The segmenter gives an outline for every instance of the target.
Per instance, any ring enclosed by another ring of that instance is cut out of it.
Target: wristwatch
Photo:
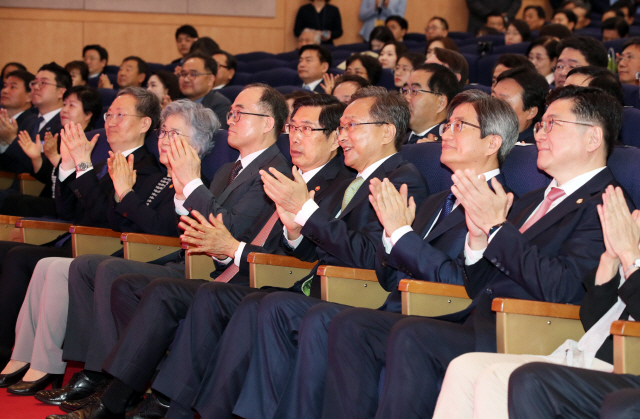
[[[90,162],[81,162],[76,166],[76,170],[79,171],[83,171],[93,167],[92,163]]]
[[[508,222],[506,220],[502,222],[491,227],[489,231],[488,236],[489,237],[497,230],[505,224]]]
[[[634,268],[639,268],[640,270],[640,258],[637,259],[633,261],[633,262],[625,272],[624,275],[625,279],[627,279],[631,270]]]

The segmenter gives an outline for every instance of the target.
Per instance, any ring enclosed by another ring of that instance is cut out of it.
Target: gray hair
[[[132,95],[136,100],[136,111],[138,114],[151,119],[151,124],[149,130],[149,132],[157,127],[160,118],[161,108],[159,101],[156,95],[145,89],[140,87],[126,87],[118,92],[117,97],[125,95]]]
[[[314,34],[314,44],[320,45],[321,43],[321,33],[320,31],[308,28],[306,28],[300,33],[311,32]]]
[[[370,109],[369,113],[372,119],[377,122],[384,122],[396,126],[396,135],[394,140],[394,144],[397,151],[401,149],[407,129],[408,129],[410,117],[410,111],[406,99],[397,91],[388,91],[386,88],[377,86],[371,86],[358,89],[351,97],[350,104],[356,100],[366,98],[374,98],[375,100]]]
[[[502,144],[498,153],[498,159],[500,166],[516,144],[519,134],[519,125],[516,113],[510,105],[503,100],[495,98],[479,90],[474,89],[461,92],[451,101],[448,112],[448,118],[449,120],[455,108],[463,104],[468,103],[472,105],[477,114],[478,121],[481,128],[481,139],[489,135],[499,135],[502,139]]]
[[[220,123],[215,113],[211,110],[198,103],[193,102],[187,99],[182,99],[169,103],[163,110],[161,116],[162,125],[170,115],[176,115],[181,117],[190,127],[190,144],[198,153],[201,158],[210,152],[213,148],[215,144],[213,138],[220,127]]]

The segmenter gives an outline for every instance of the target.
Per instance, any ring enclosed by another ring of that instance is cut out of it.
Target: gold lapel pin
[[[173,188],[173,184],[172,183],[169,187],[169,188]]]
[[[577,204],[581,204],[583,201],[583,199],[581,198],[576,201]]]
[[[320,186],[316,186],[315,189],[316,192],[320,190]]]

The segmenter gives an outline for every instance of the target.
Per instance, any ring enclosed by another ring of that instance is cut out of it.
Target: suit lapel
[[[227,186],[217,199],[217,202],[222,205],[231,192],[248,180],[256,176],[261,167],[268,161],[271,160],[278,151],[277,145],[275,143],[268,148],[245,168],[240,173],[231,184]]]
[[[464,212],[462,205],[458,205],[453,211],[433,228],[425,239],[425,241],[429,242],[436,238],[445,233],[455,226],[464,221],[465,217]]]

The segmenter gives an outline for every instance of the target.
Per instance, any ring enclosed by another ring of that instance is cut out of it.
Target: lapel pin
[[[316,192],[320,190],[320,186],[316,186],[315,189]]]
[[[173,184],[172,184],[168,186],[170,187],[168,188],[173,188]]]
[[[583,199],[581,198],[576,201],[577,204],[581,204],[583,201]]]

